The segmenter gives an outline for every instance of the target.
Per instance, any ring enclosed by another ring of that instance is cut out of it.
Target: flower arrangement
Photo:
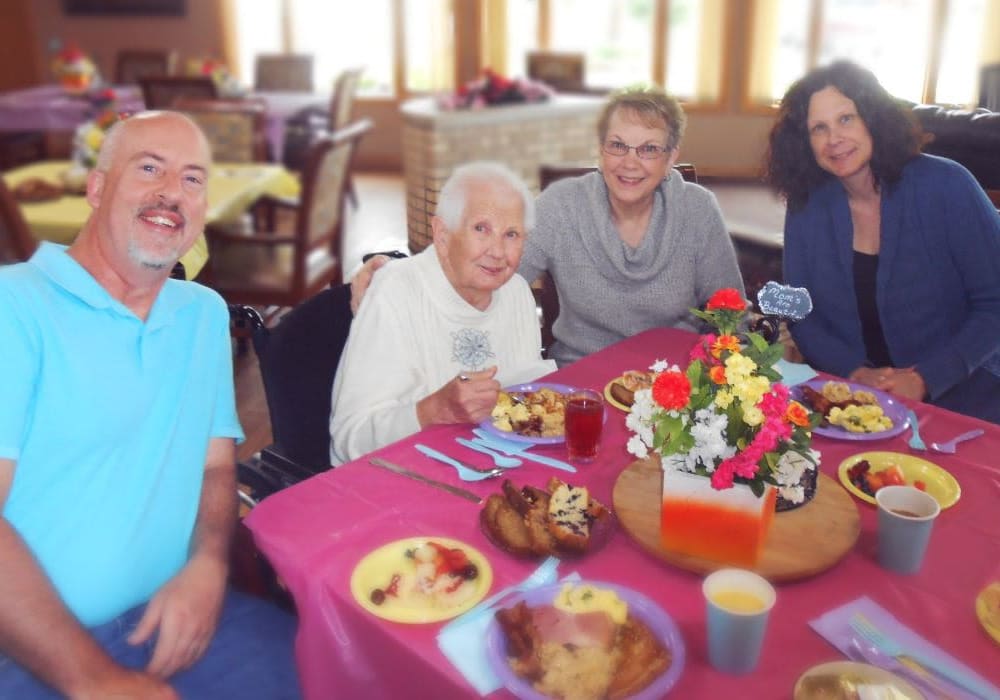
[[[52,64],[52,69],[55,76],[64,89],[73,92],[82,92],[88,89],[96,74],[96,66],[89,57],[81,51],[75,43],[70,42],[54,57]]]
[[[729,489],[736,483],[746,483],[757,497],[763,495],[766,483],[776,486],[781,497],[792,503],[801,503],[806,496],[800,482],[805,471],[815,469],[819,454],[810,449],[811,431],[821,419],[790,398],[788,390],[774,366],[784,352],[780,343],[770,344],[758,333],[740,333],[748,305],[736,289],[727,288],[716,291],[703,310],[691,309],[695,315],[712,325],[718,331],[701,336],[691,351],[686,371],[660,360],[650,368],[654,373],[653,388],[639,391],[625,425],[635,433],[628,442],[628,451],[642,459],[652,450],[660,455],[664,470],[688,472],[709,478],[715,490]]]
[[[73,159],[76,164],[90,170],[96,164],[97,156],[107,131],[120,117],[116,107],[117,96],[111,88],[96,93],[92,98],[95,115],[92,119],[80,124],[75,131],[73,142]]]
[[[227,96],[238,96],[242,91],[238,82],[223,62],[213,58],[192,58],[186,62],[186,71],[189,76],[198,77],[210,77],[215,84],[220,95]]]
[[[468,109],[480,109],[488,106],[529,102],[539,102],[547,100],[554,94],[552,88],[543,83],[526,79],[509,79],[487,68],[481,77],[462,86],[454,93],[443,96],[438,100],[439,106],[445,110]]]

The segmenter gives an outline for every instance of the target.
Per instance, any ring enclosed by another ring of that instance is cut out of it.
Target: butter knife
[[[480,496],[470,491],[433,479],[380,458],[370,458],[369,463],[373,465],[442,490],[459,497],[480,504],[482,500]]]

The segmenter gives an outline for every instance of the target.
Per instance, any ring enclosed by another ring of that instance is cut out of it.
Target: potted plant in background
[[[638,391],[625,424],[633,433],[627,449],[639,458],[657,454],[663,471],[661,542],[666,550],[744,566],[754,566],[762,552],[777,503],[787,509],[808,501],[814,488],[819,454],[811,449],[811,432],[821,419],[792,398],[774,366],[783,355],[783,345],[769,343],[758,333],[741,331],[747,312],[747,303],[736,289],[718,289],[702,310],[692,309],[693,313],[714,327],[716,332],[702,335],[692,349],[685,370],[660,360],[651,367],[654,373],[652,388]]]

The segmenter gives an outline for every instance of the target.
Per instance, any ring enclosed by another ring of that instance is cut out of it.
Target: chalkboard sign
[[[786,286],[770,280],[758,293],[758,305],[762,314],[773,315],[797,321],[804,319],[812,310],[813,306],[809,292],[806,288]]]

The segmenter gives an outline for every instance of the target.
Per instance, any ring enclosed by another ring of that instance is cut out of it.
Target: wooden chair
[[[313,92],[313,56],[309,54],[262,54],[255,57],[255,74],[254,89],[258,91],[290,91]]]
[[[0,178],[0,265],[28,260],[37,248],[38,244],[31,232],[21,212],[20,207],[2,178]]]
[[[146,76],[139,79],[146,109],[170,109],[178,98],[185,97],[207,99],[214,99],[218,97],[216,83],[209,77]]]
[[[120,85],[129,84],[138,84],[141,78],[169,76],[174,72],[177,55],[175,51],[161,50],[137,50],[125,49],[117,52],[115,64],[115,83]]]
[[[352,117],[354,100],[363,70],[359,67],[345,70],[339,75],[335,82],[329,110],[329,128],[335,131],[343,128],[350,122]],[[357,197],[353,181],[349,178],[347,184],[347,195],[352,205],[357,207]]]
[[[221,163],[265,162],[269,160],[269,149],[266,132],[267,104],[261,99],[206,99],[179,97],[171,107],[190,116],[204,132],[211,146],[213,161]]]
[[[364,68],[352,68],[343,71],[335,81],[329,112],[330,129],[335,131],[345,127],[352,120],[353,105],[360,79]]]
[[[547,271],[541,278],[533,283],[532,287],[542,328],[542,346],[547,351],[554,341],[552,326],[559,313],[559,301],[554,281]],[[539,169],[540,188],[544,190],[551,183],[564,178],[581,176],[594,171],[596,167],[590,166],[586,167],[561,165],[542,165]],[[673,166],[684,180],[697,183],[696,168],[691,164],[684,163]]]
[[[559,92],[573,92],[577,93],[586,91],[584,74],[585,58],[583,53],[575,53],[544,51],[532,51],[527,54],[527,62],[526,71],[529,78],[546,83]]]
[[[372,120],[364,120],[318,140],[311,148],[302,177],[302,193],[299,200],[292,202],[267,197],[260,199],[255,207],[254,221],[264,224],[265,230],[256,230],[249,234],[211,227],[205,228],[210,254],[204,282],[219,292],[229,303],[247,304],[278,308],[294,306],[333,283],[342,282],[340,253],[345,189],[352,154],[360,140],[372,127]],[[282,208],[294,211],[294,231],[285,234],[275,231],[276,216]]]

